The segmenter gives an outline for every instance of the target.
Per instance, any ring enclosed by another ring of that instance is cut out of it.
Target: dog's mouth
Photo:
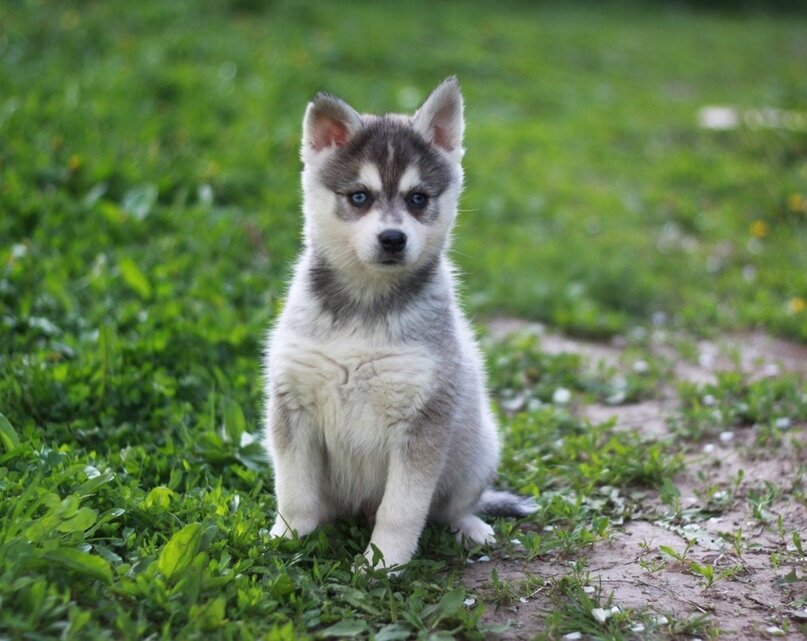
[[[405,265],[406,261],[404,255],[398,255],[382,254],[376,259],[376,264],[380,265],[383,267],[395,267]]]

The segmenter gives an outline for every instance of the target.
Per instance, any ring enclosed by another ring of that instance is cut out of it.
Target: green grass
[[[426,530],[420,555],[403,578],[356,575],[350,569],[370,537],[362,522],[339,523],[299,541],[272,541],[265,534],[274,512],[270,474],[255,443],[261,403],[259,359],[264,333],[282,302],[285,278],[299,245],[299,125],[306,102],[319,89],[339,93],[363,111],[411,110],[444,75],[459,74],[467,103],[466,189],[454,256],[466,276],[465,298],[474,315],[519,314],[583,335],[609,336],[652,321],[701,334],[758,325],[783,336],[807,341],[807,153],[806,132],[747,128],[718,133],[698,129],[696,111],[706,103],[805,111],[807,96],[802,70],[807,41],[804,17],[694,11],[681,5],[564,6],[470,2],[411,5],[264,1],[11,2],[0,11],[0,638],[158,638],[288,639],[305,637],[486,638],[481,605],[467,607],[460,577],[466,553],[440,528]],[[560,386],[583,399],[633,400],[651,395],[663,371],[617,381],[613,372],[586,373],[574,356],[548,356],[528,339],[518,339],[490,351],[492,384],[507,436],[501,483],[535,494],[541,510],[530,524],[496,523],[502,541],[518,535],[524,546],[507,550],[515,558],[573,559],[630,512],[633,488],[668,487],[680,461],[670,448],[606,426],[587,426],[550,401]],[[775,421],[785,404],[805,410],[794,384],[785,381],[681,392],[690,401],[682,428],[691,436],[713,429],[696,404],[708,392],[736,410],[735,396],[756,414],[735,420]],[[588,608],[572,577],[554,587],[549,632],[569,630],[577,608]],[[627,613],[598,629],[605,639],[630,637]]]

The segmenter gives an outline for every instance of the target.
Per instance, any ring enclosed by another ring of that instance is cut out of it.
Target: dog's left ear
[[[456,76],[451,76],[442,82],[430,95],[425,102],[415,114],[412,121],[413,128],[426,138],[430,142],[446,151],[453,153],[457,152],[462,153],[462,143],[464,127],[463,101],[458,82]]]

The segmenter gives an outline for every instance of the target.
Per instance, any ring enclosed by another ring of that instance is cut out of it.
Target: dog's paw
[[[279,514],[269,533],[271,538],[278,538],[283,537],[292,539],[295,535],[301,537],[306,535],[313,531],[318,525],[318,520],[314,518],[303,518],[285,519]]]
[[[465,544],[467,548],[477,545],[490,545],[496,542],[493,528],[475,515],[467,515],[452,523],[452,531],[455,535],[457,541]]]

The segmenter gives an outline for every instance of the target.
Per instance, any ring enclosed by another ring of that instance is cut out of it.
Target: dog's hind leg
[[[464,542],[466,546],[471,547],[475,545],[487,545],[494,544],[496,541],[493,528],[479,517],[474,514],[468,514],[452,521],[449,525],[458,542]]]

